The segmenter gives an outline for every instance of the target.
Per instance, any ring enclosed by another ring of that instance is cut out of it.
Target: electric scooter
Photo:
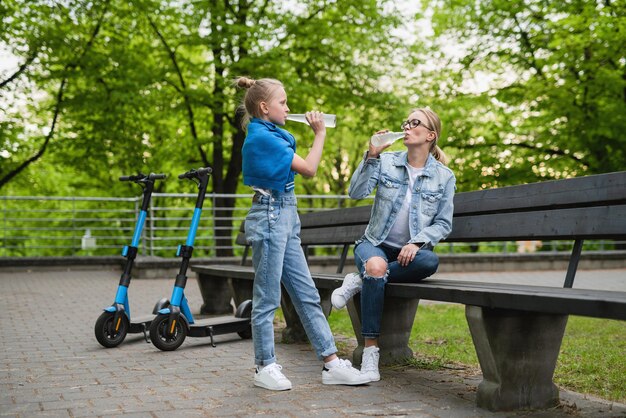
[[[141,173],[137,175],[119,177],[119,181],[132,181],[143,187],[143,197],[141,209],[135,227],[133,238],[130,246],[124,245],[122,252],[122,256],[126,257],[126,261],[123,273],[122,273],[113,305],[107,307],[97,320],[95,324],[95,336],[99,343],[106,348],[115,347],[122,343],[128,333],[143,333],[147,343],[148,341],[147,331],[152,320],[159,310],[167,306],[170,302],[165,298],[160,300],[155,306],[152,315],[131,319],[128,295],[128,289],[131,279],[131,271],[138,252],[138,246],[147,215],[147,211],[156,180],[165,178],[166,174],[155,174],[145,175]]]
[[[164,351],[172,351],[177,349],[184,341],[187,336],[194,337],[211,337],[211,346],[215,347],[213,336],[222,334],[237,333],[242,339],[252,338],[251,323],[252,300],[246,300],[239,305],[234,316],[221,316],[195,321],[184,293],[187,280],[186,272],[192,255],[195,238],[199,223],[210,174],[213,170],[209,167],[189,171],[178,176],[181,179],[190,179],[197,183],[199,189],[193,216],[185,245],[178,245],[176,256],[182,257],[179,273],[176,278],[169,306],[158,311],[158,316],[150,323],[150,339],[157,348]]]

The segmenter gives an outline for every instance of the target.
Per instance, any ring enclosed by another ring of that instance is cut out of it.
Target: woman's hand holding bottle
[[[369,145],[368,158],[378,158],[379,156],[384,150],[392,145],[392,141],[391,143],[386,143],[380,146],[377,146],[372,143],[376,141],[369,140]],[[380,130],[375,133],[375,135],[379,135],[388,133],[391,131],[387,130]]]

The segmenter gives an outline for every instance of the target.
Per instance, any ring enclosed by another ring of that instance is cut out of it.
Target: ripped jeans
[[[383,244],[375,246],[365,239],[354,248],[356,265],[363,279],[363,285],[361,293],[361,310],[362,334],[364,338],[374,339],[379,337],[383,311],[385,286],[386,282],[406,283],[417,282],[435,273],[438,267],[439,261],[438,257],[432,250],[423,248],[418,251],[413,261],[405,267],[401,266],[397,259],[401,249],[387,246]],[[388,266],[386,274],[382,277],[372,277],[366,274],[365,267],[366,261],[375,256],[383,258]]]

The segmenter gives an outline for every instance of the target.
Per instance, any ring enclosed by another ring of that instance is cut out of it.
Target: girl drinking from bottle
[[[271,390],[289,390],[293,385],[282,373],[275,354],[273,322],[275,312],[280,305],[281,283],[289,294],[310,341],[319,359],[323,361],[322,384],[360,385],[369,382],[368,378],[352,367],[349,361],[338,358],[333,336],[320,304],[320,297],[312,279],[300,242],[300,225],[294,192],[295,173],[310,177],[315,175],[321,158],[326,132],[322,113],[309,111],[306,116],[315,137],[312,148],[305,159],[296,154],[296,141],[292,134],[281,128],[285,123],[289,111],[285,89],[280,81],[272,79],[255,80],[240,76],[236,82],[238,86],[245,89],[244,106],[248,117],[247,134],[242,150],[244,184],[250,186],[255,192],[250,210],[245,221],[245,235],[253,251],[252,257],[255,274],[253,289],[252,329],[256,368],[254,378],[254,385]]]

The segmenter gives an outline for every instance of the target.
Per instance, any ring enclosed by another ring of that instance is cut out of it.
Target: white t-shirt
[[[402,206],[398,212],[394,223],[387,237],[383,243],[386,245],[396,248],[402,248],[410,240],[409,219],[409,212],[413,188],[417,177],[422,175],[424,168],[415,168],[407,164],[409,179],[409,185]]]

